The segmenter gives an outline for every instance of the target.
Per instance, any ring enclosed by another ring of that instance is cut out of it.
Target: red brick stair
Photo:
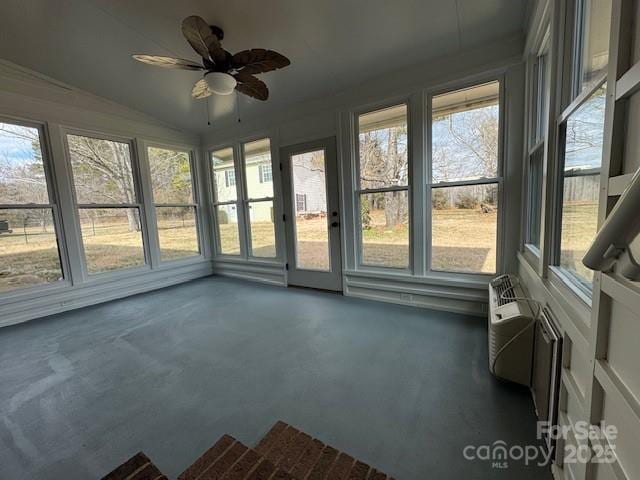
[[[362,462],[279,420],[258,443],[255,449],[246,446],[229,435],[224,435],[179,476],[177,480],[393,480],[392,478]],[[168,480],[141,451],[101,480]]]

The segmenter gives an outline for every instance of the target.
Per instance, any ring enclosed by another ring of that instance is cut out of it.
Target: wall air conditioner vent
[[[517,277],[510,275],[503,275],[491,281],[489,287],[489,314],[488,323],[489,365],[491,373],[498,377],[528,386],[531,384],[532,359],[533,354],[534,318],[531,307],[532,301],[527,300]]]

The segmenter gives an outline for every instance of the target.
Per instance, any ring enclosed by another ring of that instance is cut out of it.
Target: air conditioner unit
[[[516,276],[510,275],[503,275],[491,281],[489,287],[489,314],[488,323],[489,365],[491,373],[497,377],[527,386],[531,386],[534,330],[534,315],[530,306],[531,302],[527,300]]]

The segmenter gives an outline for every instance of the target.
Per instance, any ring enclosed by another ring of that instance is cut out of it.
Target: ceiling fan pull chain
[[[236,102],[236,110],[237,122],[240,123],[241,123],[240,112],[240,103],[239,94],[236,92],[235,98]]]
[[[207,97],[206,100],[206,107],[207,121],[207,125],[209,126],[211,125],[210,118],[210,105],[209,103],[210,97]]]

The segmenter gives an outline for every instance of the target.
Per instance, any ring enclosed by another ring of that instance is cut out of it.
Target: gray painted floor
[[[175,477],[224,432],[252,445],[280,418],[400,479],[517,479],[550,478],[547,469],[525,467],[513,460],[506,470],[492,469],[490,463],[465,461],[461,452],[466,444],[481,445],[504,439],[510,446],[534,443],[536,423],[528,391],[496,381],[488,374],[485,323],[483,319],[342,297],[334,294],[267,286],[213,277],[0,330],[0,479],[96,479],[137,451],[144,450],[166,474]]]

